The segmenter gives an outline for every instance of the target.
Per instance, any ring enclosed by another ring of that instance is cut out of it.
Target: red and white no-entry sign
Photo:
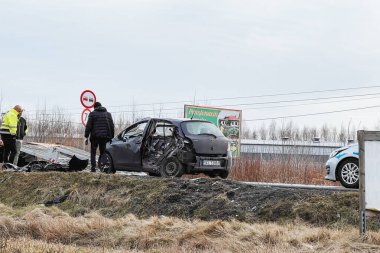
[[[90,108],[94,107],[94,106],[96,102],[96,97],[94,92],[90,90],[87,90],[83,91],[80,97],[81,104],[86,108]]]
[[[88,118],[90,113],[91,113],[91,110],[89,108],[85,108],[82,113],[81,120],[82,118],[82,123],[86,128]]]

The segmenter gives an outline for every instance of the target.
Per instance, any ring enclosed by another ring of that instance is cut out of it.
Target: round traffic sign
[[[81,104],[86,108],[90,108],[94,107],[94,106],[96,102],[96,98],[95,93],[90,90],[87,90],[83,91],[80,97]]]
[[[91,113],[91,110],[89,108],[85,108],[82,113],[81,120],[82,120],[82,124],[86,127],[88,118],[90,113]]]

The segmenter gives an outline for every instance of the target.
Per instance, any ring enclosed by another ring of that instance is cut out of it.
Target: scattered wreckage
[[[87,168],[89,154],[82,150],[71,147],[60,145],[49,144],[29,142],[22,145],[19,161],[17,165],[9,163],[3,164],[3,169],[16,172],[57,171],[66,172],[81,171]]]
[[[106,155],[99,160],[99,167],[101,171],[108,173],[114,173],[118,170],[123,171],[129,171],[144,172],[154,176],[173,177],[179,177],[185,174],[193,174],[204,173],[212,177],[219,176],[223,178],[227,178],[231,164],[231,155],[229,151],[229,141],[216,126],[207,121],[186,119],[170,119],[148,118],[131,125],[115,137],[106,147]]]

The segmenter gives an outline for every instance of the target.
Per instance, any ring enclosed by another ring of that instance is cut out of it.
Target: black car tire
[[[338,179],[344,187],[349,188],[359,188],[359,162],[357,159],[353,158],[347,158],[349,159],[345,159],[341,164],[340,163],[337,169],[337,175]]]
[[[109,153],[105,153],[104,155],[99,157],[98,162],[98,166],[101,172],[109,174],[113,174],[116,173],[116,170],[114,169],[113,162],[111,155]]]
[[[182,176],[184,172],[182,164],[176,158],[172,157],[167,159],[162,163],[162,164],[160,168],[160,175],[163,177],[180,177]]]
[[[214,178],[218,176],[218,174],[213,172],[211,173],[204,173],[211,178]]]
[[[226,179],[228,177],[229,173],[230,172],[226,170],[226,171],[219,172],[219,177],[223,178],[221,179]]]
[[[158,173],[152,172],[148,172],[148,175],[154,177],[160,177],[160,174]]]

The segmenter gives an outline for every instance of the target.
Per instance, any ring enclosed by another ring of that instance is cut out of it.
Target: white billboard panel
[[[366,208],[367,210],[380,211],[380,141],[364,141],[365,149],[365,192]]]

